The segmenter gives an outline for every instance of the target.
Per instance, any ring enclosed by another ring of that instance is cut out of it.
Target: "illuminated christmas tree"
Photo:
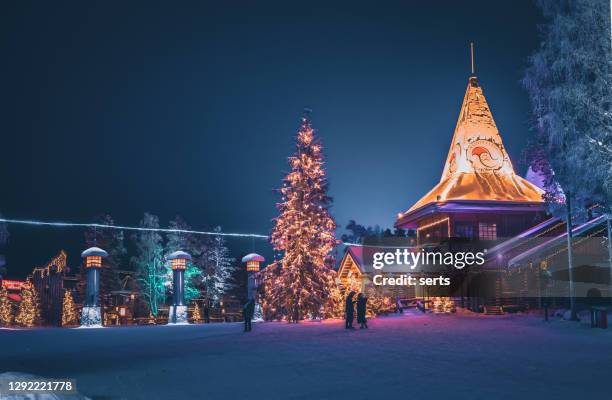
[[[21,294],[21,300],[15,320],[15,324],[26,327],[32,327],[40,322],[40,311],[37,294],[35,288],[30,284],[26,284],[22,287]]]
[[[192,316],[192,321],[195,323],[200,323],[202,319],[201,316],[200,309],[197,303],[194,303],[194,310]]]
[[[76,325],[78,322],[77,314],[75,310],[75,306],[71,291],[66,290],[64,294],[63,304],[62,319],[62,326],[69,326]]]
[[[328,210],[333,200],[327,195],[328,185],[323,164],[322,146],[319,140],[315,138],[314,132],[306,115],[304,115],[297,137],[296,153],[288,159],[291,170],[284,180],[280,193],[282,197],[281,202],[276,205],[281,214],[276,218],[271,237],[273,248],[282,255],[281,259],[264,270],[264,300],[261,304],[269,309],[264,311],[264,315],[274,318],[274,314],[282,313],[284,318],[291,322],[297,322],[303,318],[320,316],[332,304],[332,292],[335,285],[335,272],[329,267],[330,262],[329,254],[336,244],[335,233],[336,225]]]
[[[13,321],[13,314],[12,305],[10,300],[8,296],[8,290],[3,286],[0,290],[0,326],[4,326],[6,327],[11,325]]]

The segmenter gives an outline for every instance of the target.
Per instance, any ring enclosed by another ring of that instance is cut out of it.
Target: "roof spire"
[[[471,75],[474,76],[475,74],[474,54],[474,43],[472,42],[470,43],[471,57]]]

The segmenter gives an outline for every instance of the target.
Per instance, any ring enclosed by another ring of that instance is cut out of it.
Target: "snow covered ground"
[[[392,398],[415,399],[578,399],[611,398],[610,381],[612,374],[612,330],[590,329],[576,323],[558,320],[548,323],[534,316],[512,316],[490,317],[466,314],[451,316],[408,314],[370,320],[370,330],[345,331],[341,321],[311,322],[294,325],[279,323],[255,323],[251,334],[243,334],[241,324],[218,324],[187,326],[164,326],[91,329],[0,330],[0,372],[13,371],[32,373],[47,377],[76,379],[78,391],[94,399],[385,399]]]

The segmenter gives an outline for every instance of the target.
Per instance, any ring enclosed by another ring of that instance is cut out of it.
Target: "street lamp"
[[[256,291],[257,287],[255,279],[255,273],[260,271],[260,263],[265,261],[264,257],[258,254],[254,253],[250,253],[242,258],[242,262],[246,264],[246,268],[248,277],[247,286],[247,300],[252,300],[250,299],[256,300]]]
[[[103,258],[107,257],[108,253],[104,250],[97,247],[92,247],[82,252],[81,257],[84,258],[87,277],[86,295],[82,311],[81,326],[101,326],[101,309],[99,299],[100,273]]]
[[[171,324],[184,324],[188,323],[187,318],[187,307],[184,300],[184,273],[188,262],[192,259],[191,255],[183,251],[175,251],[168,256],[173,272],[173,303],[170,309],[168,323]]]

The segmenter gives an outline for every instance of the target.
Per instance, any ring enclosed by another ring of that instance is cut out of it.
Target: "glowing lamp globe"
[[[108,256],[108,253],[104,250],[100,248],[96,247],[92,247],[82,252],[81,257],[85,259],[85,268],[102,268],[102,259]]]
[[[187,261],[192,259],[190,254],[183,251],[176,251],[167,256],[171,263],[171,268],[174,270],[182,270],[186,269]]]
[[[258,254],[254,253],[250,253],[242,258],[242,262],[246,263],[246,266],[247,272],[258,272],[260,269],[260,263],[265,261],[264,257]]]

